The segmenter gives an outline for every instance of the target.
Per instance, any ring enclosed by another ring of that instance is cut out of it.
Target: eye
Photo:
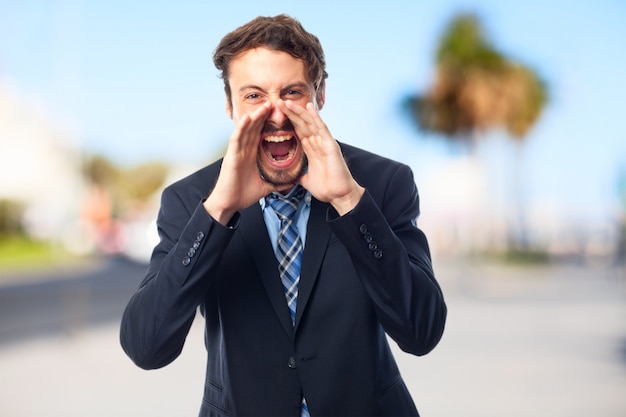
[[[252,93],[245,96],[246,101],[247,100],[258,100],[260,97],[261,96],[257,93]]]
[[[289,90],[287,90],[285,94],[286,97],[294,98],[295,97],[299,97],[302,95],[301,91],[293,89]]]

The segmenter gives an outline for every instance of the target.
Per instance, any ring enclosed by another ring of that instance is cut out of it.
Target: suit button
[[[184,266],[188,266],[190,264],[191,260],[189,257],[185,257],[184,259],[183,257],[182,264]]]
[[[194,250],[196,250],[200,247],[200,243],[197,241],[195,241],[192,246]]]
[[[378,247],[376,243],[376,242],[371,241],[373,242],[370,242],[368,246],[371,251],[374,251],[379,248]]]
[[[380,249],[376,249],[373,254],[373,256],[377,259],[381,259],[383,256],[383,251]]]
[[[189,249],[188,254],[189,257],[193,257],[195,255],[196,251],[193,247]]]
[[[361,224],[359,228],[360,233],[364,234],[367,233],[367,226],[365,224]]]
[[[196,239],[198,242],[202,241],[205,236],[203,232],[199,232],[196,237]]]
[[[296,361],[294,357],[295,356],[290,356],[288,360],[288,367],[292,369],[296,369]]]
[[[371,233],[368,232],[364,234],[364,238],[367,243],[372,242],[373,238],[373,235],[372,237]]]

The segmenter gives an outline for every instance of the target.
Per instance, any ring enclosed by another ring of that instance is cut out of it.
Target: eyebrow
[[[309,85],[307,83],[303,82],[297,82],[287,85],[284,89],[283,87],[282,91],[289,90],[296,88],[307,89],[309,88]]]
[[[281,87],[281,92],[289,90],[296,88],[306,89],[310,88],[308,84],[304,82],[295,82],[290,84],[289,84],[282,88]],[[252,84],[246,84],[241,87],[237,92],[242,93],[249,90],[260,90],[258,91],[266,92],[264,89],[259,86]]]
[[[247,90],[259,90],[264,91],[261,87],[251,84],[245,84],[247,85],[243,85],[238,91],[240,93],[241,93]]]

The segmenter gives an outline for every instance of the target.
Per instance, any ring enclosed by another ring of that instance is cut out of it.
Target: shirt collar
[[[305,190],[305,194],[302,200],[303,203],[308,207],[310,207],[312,198],[312,194],[307,190]],[[266,197],[262,197],[259,201],[262,211],[264,211],[269,205],[266,200],[267,196]],[[293,189],[290,189],[285,195],[289,194],[289,193]]]

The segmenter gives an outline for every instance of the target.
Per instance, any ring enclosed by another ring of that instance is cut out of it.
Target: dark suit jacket
[[[418,193],[409,167],[347,145],[341,145],[347,163],[356,181],[367,189],[362,199],[352,211],[340,218],[330,205],[313,199],[307,231],[295,327],[291,323],[274,255],[259,204],[255,204],[236,215],[228,228],[210,218],[201,203],[215,183],[220,167],[219,161],[172,185],[163,192],[158,221],[161,242],[155,247],[146,277],[124,311],[121,329],[121,343],[128,356],[139,366],[146,369],[164,367],[179,355],[199,306],[206,323],[207,370],[201,416],[251,415],[263,416],[299,416],[301,398],[304,394],[312,416],[391,416],[418,415],[388,345],[386,333],[405,351],[420,356],[433,349],[442,336],[446,315],[445,301],[433,274],[427,240],[416,224],[419,208]]]

